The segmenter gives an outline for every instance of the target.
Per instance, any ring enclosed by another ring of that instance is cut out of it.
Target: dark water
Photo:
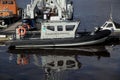
[[[0,46],[0,80],[120,80],[120,52],[120,45],[100,45],[98,46],[81,47],[77,48],[68,48],[60,49],[62,48],[52,49],[40,49],[42,50],[34,49],[24,49],[8,50],[7,47],[3,46]]]
[[[9,50],[4,46],[0,46],[0,80],[120,80],[120,44],[112,44],[110,45],[103,45],[95,46],[83,47],[67,49],[68,48],[60,49],[53,49],[47,50],[49,49],[41,50],[34,49],[28,50],[29,49],[15,50]],[[93,30],[95,26],[99,26],[103,24],[105,21],[109,19],[110,10],[111,4],[112,6],[113,19],[117,22],[120,23],[120,0],[74,0],[74,4],[75,8],[74,18],[78,18],[81,20],[81,24],[78,31],[86,29],[91,31],[92,30]],[[17,0],[17,2],[19,6],[24,8],[26,3],[29,3],[30,0]]]

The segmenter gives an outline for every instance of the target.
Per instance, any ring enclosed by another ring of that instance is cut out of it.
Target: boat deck
[[[21,25],[23,23],[20,21],[17,22],[8,26],[9,27],[3,30],[4,31],[6,32],[7,31],[13,31],[11,32],[15,31],[16,26]]]
[[[15,31],[16,26],[20,25],[21,24],[23,23],[19,21],[17,22],[12,24],[7,27],[7,28],[0,31],[0,43],[4,43],[5,41],[9,40],[10,35],[16,32]]]

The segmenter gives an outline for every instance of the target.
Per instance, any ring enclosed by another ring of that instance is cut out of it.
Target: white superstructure
[[[75,38],[76,36],[75,34],[80,22],[79,20],[74,21],[72,18],[73,18],[73,2],[69,0],[31,0],[31,3],[27,5],[27,6],[23,13],[23,19],[35,20],[37,24],[38,24],[40,25],[36,26],[40,28],[40,34],[41,32],[40,39],[45,39],[62,38]]]
[[[79,23],[79,21],[51,21],[49,22],[50,21],[41,23],[41,37],[40,35],[41,39],[48,39],[63,38],[75,38],[76,37],[76,33]]]
[[[44,18],[44,19],[55,20],[64,20],[71,19],[73,15],[73,6],[72,1],[68,0],[31,0],[31,2],[29,5],[28,3],[26,9],[24,9],[23,15],[23,19],[27,18],[32,19],[36,18],[34,17],[38,15],[37,13],[39,12],[43,12],[40,14],[43,14]],[[48,17],[50,18],[47,18]]]
[[[103,29],[107,29],[111,30],[115,32],[120,32],[120,25],[116,23],[111,19],[110,19],[104,23],[101,27]]]
[[[119,36],[120,34],[120,24],[117,23],[112,20],[112,18],[109,19],[109,20],[104,23],[101,27],[95,29],[97,30],[101,29],[102,30],[107,30],[105,29],[110,30],[112,31],[111,37],[112,36]]]

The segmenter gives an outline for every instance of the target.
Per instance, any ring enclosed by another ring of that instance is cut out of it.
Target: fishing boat
[[[79,26],[80,22],[80,20],[74,20],[73,17],[73,2],[69,0],[46,0],[48,1],[40,0],[32,0],[30,5],[29,3],[24,11],[23,20],[24,23],[23,24],[16,27],[16,31],[11,40],[6,42],[6,45],[10,47],[22,48],[23,47],[32,47],[30,48],[37,47],[41,47],[39,48],[46,47],[72,47],[88,45],[92,45],[104,42],[108,37],[111,33],[111,31],[109,30],[101,30],[93,32],[84,36],[82,36],[79,34],[77,34],[77,30]],[[37,9],[36,10],[36,5],[37,5],[40,4]],[[36,28],[36,30],[33,30],[33,28]],[[37,16],[35,15],[36,13],[37,15]]]

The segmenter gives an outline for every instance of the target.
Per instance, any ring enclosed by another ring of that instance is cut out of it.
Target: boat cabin
[[[107,29],[112,30],[114,32],[120,32],[120,24],[119,24],[115,22],[111,19],[107,21],[106,21],[102,27],[101,25],[101,29],[104,29],[102,30]]]
[[[75,36],[75,34],[79,24],[79,21],[55,21],[57,22],[53,21],[47,21],[49,22],[45,22],[41,23],[41,39],[46,39],[61,38],[74,38]]]

